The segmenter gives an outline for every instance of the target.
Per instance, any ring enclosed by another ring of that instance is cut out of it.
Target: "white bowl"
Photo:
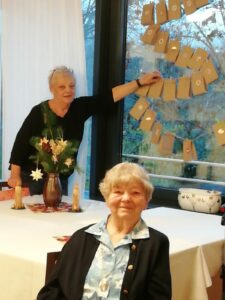
[[[208,190],[201,189],[187,188],[180,188],[179,191],[178,198],[178,202],[181,208],[184,209],[192,211],[208,213],[216,213],[219,211],[221,204],[221,193],[220,191]]]

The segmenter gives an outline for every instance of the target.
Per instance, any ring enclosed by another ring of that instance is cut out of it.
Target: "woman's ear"
[[[53,94],[53,86],[52,83],[49,87],[50,92]]]

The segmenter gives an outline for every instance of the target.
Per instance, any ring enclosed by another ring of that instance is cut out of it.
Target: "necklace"
[[[102,244],[100,245],[99,254],[100,254],[99,257],[100,261],[99,262],[99,266],[101,270],[102,275],[98,285],[99,291],[99,295],[102,296],[106,297],[108,295],[109,291],[109,283],[111,271],[104,274],[104,267],[103,265],[106,258],[106,250],[103,248],[106,247]]]

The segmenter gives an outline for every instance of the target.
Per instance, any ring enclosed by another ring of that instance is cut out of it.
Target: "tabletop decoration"
[[[180,188],[179,191],[178,198],[178,202],[181,208],[184,209],[192,211],[207,213],[212,213],[212,214],[216,213],[220,210],[221,202],[221,193],[220,191],[189,188]]]
[[[72,236],[65,235],[61,236],[56,236],[52,237],[54,238],[58,241],[66,243],[64,242],[67,242],[70,238]]]
[[[37,213],[51,213],[58,212],[56,213],[65,212],[72,212],[72,205],[71,203],[67,203],[62,201],[62,202],[59,203],[58,207],[53,207],[47,206],[43,203],[28,204],[26,205],[32,212]]]
[[[77,145],[78,145],[77,141],[73,140],[64,139],[63,135],[63,131],[61,127],[57,126],[56,116],[50,110],[45,102],[42,107],[44,121],[47,127],[43,131],[41,137],[37,136],[33,136],[30,141],[31,145],[36,149],[36,153],[30,156],[30,159],[36,163],[36,169],[31,172],[32,179],[37,181],[43,177],[45,182],[44,187],[43,195],[44,201],[47,207],[57,207],[61,201],[62,194],[60,182],[59,175],[69,175],[76,169],[79,173],[80,169],[76,165],[75,154],[78,148]]]
[[[82,211],[79,204],[80,200],[80,193],[78,184],[75,184],[73,190],[73,197],[72,208],[72,212],[80,212]]]
[[[25,207],[22,200],[22,188],[21,186],[17,186],[15,187],[14,200],[15,200],[13,205],[12,208],[13,209],[25,209]]]

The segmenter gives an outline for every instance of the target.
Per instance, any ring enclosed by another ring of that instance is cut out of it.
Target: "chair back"
[[[14,192],[14,190],[10,187],[6,181],[1,181],[0,184],[0,201],[4,200],[8,200],[13,198]]]
[[[10,187],[6,181],[0,181],[0,191],[4,188],[10,188]]]
[[[15,190],[8,185],[7,181],[0,181],[0,201],[13,199],[14,198],[14,194]],[[29,188],[24,186],[23,188],[22,186],[22,197],[28,196],[30,195]]]
[[[55,251],[57,252],[51,252],[47,253],[46,270],[45,278],[45,282],[47,282],[52,271],[57,261],[58,257],[60,253],[60,251]]]

